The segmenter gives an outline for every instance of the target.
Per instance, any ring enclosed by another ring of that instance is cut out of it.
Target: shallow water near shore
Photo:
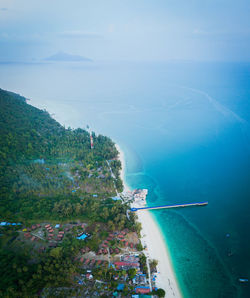
[[[250,278],[250,234],[249,230],[250,196],[250,84],[250,65],[242,63],[127,63],[118,64],[98,63],[87,65],[72,63],[74,64],[14,65],[1,65],[0,72],[1,88],[17,92],[31,99],[31,104],[41,108],[46,108],[60,123],[73,127],[85,127],[88,123],[93,130],[111,137],[120,144],[126,159],[126,180],[132,188],[149,188],[148,205],[172,204],[208,201],[208,206],[173,210],[161,210],[152,212],[160,225],[171,255],[173,263],[184,297],[206,298],[221,297],[249,297],[249,284],[239,284],[238,278]]]

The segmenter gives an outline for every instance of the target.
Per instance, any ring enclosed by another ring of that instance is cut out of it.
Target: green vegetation
[[[94,142],[94,148],[90,149],[90,136],[88,132],[82,129],[67,129],[51,118],[48,112],[40,110],[26,103],[25,98],[13,93],[0,90],[0,221],[19,222],[27,226],[45,221],[56,222],[67,222],[80,220],[88,223],[94,233],[87,243],[90,250],[97,250],[101,240],[105,238],[109,231],[121,230],[125,228],[134,231],[139,228],[135,223],[135,218],[132,214],[129,222],[126,216],[128,206],[120,201],[114,201],[110,198],[116,194],[116,189],[122,192],[123,186],[119,174],[122,164],[117,160],[118,152],[114,144],[109,138],[99,135],[92,134]],[[80,267],[75,265],[73,258],[79,253],[79,249],[86,246],[86,242],[76,240],[74,234],[66,236],[57,248],[49,248],[43,253],[33,250],[32,245],[20,237],[19,226],[0,228],[0,258],[1,264],[0,297],[37,297],[42,289],[53,287],[75,287],[74,274],[78,273]],[[135,273],[130,272],[130,277]]]
[[[140,262],[142,269],[141,267],[142,272],[148,276],[148,271],[146,261],[146,256],[143,254],[142,254],[138,257],[140,258]]]
[[[0,222],[21,223],[17,225],[0,225],[0,297],[39,297],[43,295],[49,297],[61,297],[84,296],[86,291],[92,293],[99,290],[101,297],[110,297],[120,283],[124,283],[124,289],[120,290],[124,296],[134,293],[133,279],[138,271],[134,268],[120,269],[107,265],[119,259],[119,254],[131,250],[124,241],[130,237],[140,235],[141,225],[136,219],[136,214],[132,212],[127,216],[129,205],[121,200],[111,199],[124,189],[120,177],[121,163],[118,159],[118,152],[114,144],[109,138],[92,133],[94,148],[90,149],[90,133],[82,129],[67,129],[51,118],[48,112],[40,110],[26,103],[26,98],[0,89]],[[146,257],[142,252],[139,256],[142,271],[147,274]],[[84,241],[75,238],[85,232],[87,237]],[[94,251],[96,259],[92,265],[84,262],[92,260]],[[143,246],[139,242],[135,249],[142,251]],[[87,277],[89,265],[92,269],[91,278]],[[120,232],[125,233],[122,240],[117,237]],[[60,223],[60,228],[54,226]],[[130,248],[134,252],[134,245]],[[159,291],[158,296],[163,294]]]
[[[0,280],[0,297],[38,297],[38,289],[41,289],[45,287],[57,287],[62,285],[66,286],[72,284],[71,275],[73,272],[77,272],[77,267],[67,258],[63,254],[59,255],[57,251],[54,257],[54,251],[57,249],[52,249],[50,253],[44,254],[39,263],[30,262],[30,257],[27,252],[21,253],[17,251],[9,251],[1,249],[0,254],[1,263],[0,270],[1,279]]]
[[[51,118],[48,112],[40,110],[26,103],[25,98],[13,93],[5,91],[0,89],[0,188],[1,192],[0,215],[1,219],[10,221],[40,219],[59,219],[72,218],[78,216],[94,219],[93,210],[99,210],[103,207],[97,205],[100,201],[105,200],[116,194],[115,185],[120,192],[123,186],[119,174],[121,163],[117,158],[118,152],[110,138],[93,134],[94,149],[90,150],[90,136],[88,132],[82,129],[67,129]],[[113,179],[108,163],[108,159],[112,170],[116,177]],[[106,219],[110,216],[107,211],[103,209]],[[93,194],[98,195],[98,200],[93,200]]]
[[[160,298],[165,297],[165,291],[164,290],[160,288],[160,289],[155,290],[157,291],[152,291],[152,294],[155,295],[156,295]]]

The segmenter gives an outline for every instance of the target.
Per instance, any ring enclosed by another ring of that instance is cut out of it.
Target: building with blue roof
[[[123,291],[124,287],[124,284],[118,284],[117,289],[119,291]]]
[[[81,240],[83,240],[87,238],[88,236],[85,234],[80,235],[82,236],[76,237],[76,239]]]
[[[2,222],[1,221],[0,226],[8,226],[13,225],[11,226],[21,225],[21,223],[12,223],[6,222]]]

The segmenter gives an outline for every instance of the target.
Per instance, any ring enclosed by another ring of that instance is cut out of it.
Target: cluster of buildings
[[[137,263],[138,262],[134,262],[136,263],[130,262],[119,261],[114,263],[115,267],[119,270],[123,270],[134,269],[132,268],[139,270],[140,266],[139,262]]]
[[[138,273],[133,279],[133,283],[135,286],[135,292],[138,294],[149,294],[147,293],[151,292],[150,287],[149,287],[147,279],[146,274]]]
[[[84,267],[90,269],[88,268],[98,267],[106,265],[108,265],[108,261],[103,260],[99,260],[86,258],[86,259],[82,257],[81,257],[79,261],[83,266]]]
[[[50,224],[46,224],[48,225],[45,225],[45,229],[47,230],[48,235],[48,239],[49,241],[54,240],[58,242],[58,241],[62,241],[62,240],[64,236],[64,231],[58,231],[58,232],[52,228]],[[60,225],[56,225],[55,228],[58,227],[60,227]]]
[[[136,269],[136,274],[132,281],[127,279],[128,275],[122,278],[118,273],[113,276],[114,280],[119,280],[131,288],[132,286],[136,294],[146,294],[150,292],[149,284],[146,275],[141,272],[141,267],[139,255],[136,251],[136,247],[139,242],[138,236],[134,233],[131,233],[127,228],[122,231],[118,231],[109,233],[105,240],[101,244],[98,251],[95,253],[87,246],[81,249],[79,255],[73,260],[80,265],[80,267],[90,272],[84,275],[85,279],[92,282],[95,281],[91,271],[102,266],[108,267],[112,267],[117,271],[133,269]],[[78,230],[77,238],[83,240],[91,235],[86,232],[86,224],[80,223],[66,224],[62,227],[58,224],[54,225],[47,223],[43,223],[41,224],[35,224],[30,227],[23,228],[22,230],[24,238],[32,242],[36,242],[35,248],[40,253],[45,251],[48,247],[52,248],[57,246],[59,242],[63,239],[65,234],[72,231],[75,234]],[[141,200],[146,193],[147,192],[134,191],[136,196]],[[48,240],[48,245],[46,242],[42,243],[41,241],[37,242],[38,239],[43,240]],[[120,293],[122,288],[117,289]]]
[[[120,261],[115,262],[114,264],[117,269],[120,270],[136,269],[138,272],[140,268],[139,257],[134,255],[123,255],[120,257]]]
[[[10,226],[23,225],[20,223],[16,223],[4,222],[0,222],[0,226]]]
[[[134,202],[135,203],[140,206],[146,206],[146,197],[148,193],[148,190],[146,189],[136,189],[132,192],[133,196]]]
[[[137,207],[142,207],[146,206],[146,197],[148,193],[148,190],[146,189],[136,189],[132,191],[129,191],[123,192],[121,196],[124,201],[136,204]]]
[[[24,238],[33,242],[39,239],[44,241],[48,240],[49,242],[48,247],[52,248],[57,246],[58,243],[63,240],[64,237],[66,232],[69,232],[72,228],[76,226],[81,229],[85,227],[87,225],[86,224],[79,224],[66,224],[63,229],[62,229],[60,224],[53,225],[49,224],[35,224],[30,227],[27,227],[22,230]],[[41,251],[41,247],[42,246],[38,247],[39,252],[41,252],[45,250],[45,246]]]
[[[32,234],[32,232],[42,227],[41,226],[40,224],[35,224],[28,228],[24,228],[23,231],[23,232],[27,232],[25,233],[24,234],[24,238],[26,239],[30,239],[32,242],[39,239],[40,238]]]
[[[35,230],[42,227],[41,226],[40,224],[36,224],[34,225],[30,226],[32,227],[24,228],[23,231],[25,231],[30,232]]]
[[[118,282],[119,282],[116,289],[116,292],[112,293],[112,296],[123,297],[122,294],[126,284],[131,290],[132,288],[134,293],[131,297],[142,297],[138,295],[145,294],[149,294],[151,291],[149,286],[149,282],[147,276],[141,272],[140,267],[140,261],[139,254],[126,254],[119,256],[120,260],[109,264],[109,267],[112,267],[118,271],[124,270],[126,271],[130,269],[136,269],[136,275],[132,280],[128,279],[128,274],[120,276],[118,273],[113,274],[113,279]],[[94,275],[92,273],[93,269],[104,265],[108,266],[109,261],[103,260],[99,260],[81,257],[79,261],[82,265],[82,268],[85,268],[86,272],[85,274],[81,274],[77,279],[78,285],[85,285],[86,288],[91,287],[97,282],[98,282],[104,285],[108,283],[106,283],[95,279]],[[85,248],[83,252],[88,252],[90,250]],[[93,283],[88,284],[88,281]],[[105,286],[104,289],[105,292]]]
[[[119,245],[126,248],[132,249],[136,248],[136,244],[132,242],[129,242],[126,238],[126,236],[129,231],[126,228],[124,231],[118,232],[110,233],[107,238],[107,239],[103,241],[99,248],[99,250],[97,254],[107,254],[109,249],[110,254],[118,254],[120,253],[120,249],[118,248],[111,247],[111,241],[115,240],[118,241]]]

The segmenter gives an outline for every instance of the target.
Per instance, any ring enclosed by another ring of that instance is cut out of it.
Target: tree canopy
[[[21,218],[29,218],[39,210],[39,218],[47,216],[46,210],[54,210],[57,214],[61,209],[61,217],[79,215],[81,208],[80,198],[90,198],[94,194],[101,199],[110,197],[116,194],[115,186],[120,192],[123,186],[119,174],[121,167],[120,161],[117,160],[118,152],[112,140],[106,136],[92,134],[94,142],[94,148],[90,149],[90,133],[82,129],[67,129],[54,120],[45,110],[40,110],[26,103],[26,99],[19,95],[0,89],[0,195],[1,199],[0,208],[0,217],[4,220],[13,220]],[[110,166],[115,176],[111,174]],[[74,214],[72,210],[77,210]]]

